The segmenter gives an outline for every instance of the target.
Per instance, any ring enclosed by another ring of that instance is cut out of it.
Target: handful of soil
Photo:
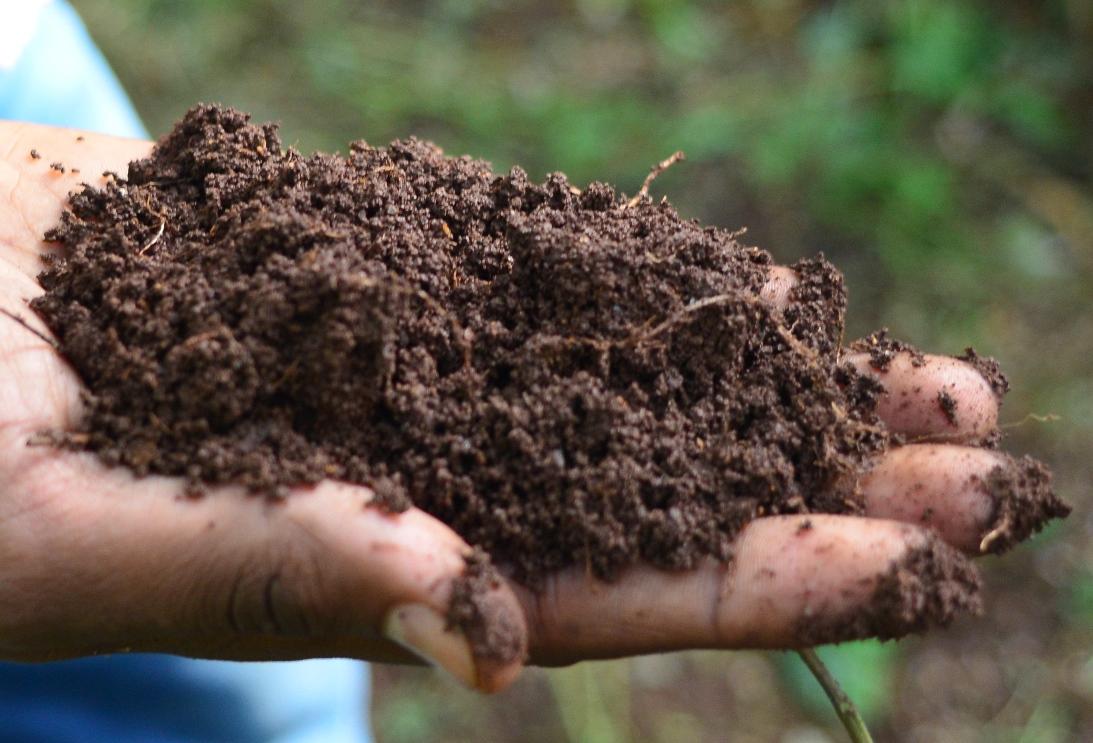
[[[794,265],[801,279],[784,311],[757,298],[773,260],[767,252],[737,243],[736,234],[681,219],[667,202],[628,201],[605,183],[578,189],[558,173],[534,184],[520,168],[496,177],[482,160],[446,157],[432,144],[410,139],[379,148],[353,142],[348,156],[302,155],[281,145],[274,125],[252,125],[242,112],[198,105],[122,178],[73,194],[59,226],[46,236],[64,248],[40,277],[46,293],[33,303],[88,388],[86,417],[63,440],[137,472],[184,476],[194,491],[217,483],[242,483],[252,491],[280,497],[292,486],[334,478],[369,486],[386,509],[420,506],[533,586],[545,574],[577,563],[606,578],[640,560],[665,568],[686,568],[705,556],[728,560],[733,537],[752,519],[769,514],[860,511],[853,483],[864,462],[889,447],[889,436],[874,414],[878,385],[838,362],[846,295],[840,274],[820,256]]]

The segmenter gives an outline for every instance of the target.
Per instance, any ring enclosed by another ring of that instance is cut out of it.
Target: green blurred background
[[[352,138],[380,143],[412,133],[434,140],[450,152],[487,157],[499,171],[519,163],[536,177],[561,169],[579,183],[606,179],[633,193],[652,164],[679,148],[689,157],[655,182],[654,194],[667,194],[683,214],[728,227],[748,226],[747,239],[786,260],[823,250],[846,272],[851,296],[850,337],[886,324],[900,337],[939,352],[959,352],[969,343],[1001,360],[1016,386],[1003,411],[1011,450],[1030,451],[1055,466],[1059,490],[1075,505],[1075,515],[1009,556],[987,561],[987,615],[940,633],[895,644],[857,643],[824,654],[864,709],[880,741],[1093,741],[1093,450],[1093,4],[1085,0],[1042,2],[704,2],[681,0],[466,1],[74,0],[153,132],[162,134],[193,101],[219,101],[283,123],[284,139],[304,151],[343,149]],[[424,670],[377,668],[374,713],[379,741],[776,741],[806,743],[843,739],[831,712],[793,657],[775,654],[710,652],[660,656],[526,674],[510,692],[482,699]]]

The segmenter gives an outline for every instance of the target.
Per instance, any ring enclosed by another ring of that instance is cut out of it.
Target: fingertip
[[[987,474],[985,486],[994,503],[994,517],[989,529],[980,541],[979,552],[1001,553],[1039,531],[1052,519],[1067,517],[1071,511],[1071,507],[1054,493],[1051,474],[1045,465],[1029,456],[1018,458],[1002,455],[1002,461]]]
[[[999,400],[987,379],[970,363],[947,356],[929,355],[916,356],[906,352],[896,353],[883,369],[876,368],[867,353],[848,353],[842,360],[852,365],[861,373],[877,379],[885,389],[878,399],[877,414],[892,431],[916,441],[980,442],[990,440],[996,435],[999,406]]]
[[[978,554],[980,543],[995,518],[997,502],[985,484],[992,470],[1005,462],[1005,455],[981,448],[938,444],[914,444],[893,449],[878,459],[859,481],[866,514],[872,518],[891,519],[932,529],[947,543],[967,553]]]
[[[879,458],[861,478],[860,485],[866,514],[871,517],[897,520],[930,528],[949,544],[971,555],[1003,552],[1037,532],[1050,520],[1067,516],[1071,508],[1055,494],[1050,473],[1043,464],[1030,457],[1015,458],[1005,453],[976,447],[935,444],[918,444],[895,448]]]
[[[872,638],[890,640],[949,626],[958,616],[982,613],[981,580],[978,572],[968,558],[935,535],[923,530],[916,530],[914,535],[909,534],[902,553],[888,562],[887,566],[869,580],[869,596],[864,602],[843,611],[825,614],[816,621],[802,623],[797,641],[801,647]]]
[[[789,648],[868,638],[890,639],[948,624],[961,614],[979,612],[979,576],[967,558],[925,530],[894,521],[840,516],[812,516],[762,519],[749,526],[739,553],[751,552],[745,571],[736,573],[732,583],[736,598],[725,603],[723,610],[727,633],[744,647]]]
[[[388,610],[381,624],[382,635],[428,663],[445,671],[465,687],[488,693],[495,693],[509,686],[520,674],[526,654],[527,640],[526,624],[515,598],[503,584],[472,596],[460,594],[457,578],[448,612],[442,612],[433,605],[420,603],[405,603],[394,606]]]
[[[949,625],[958,615],[980,611],[979,575],[968,559],[928,531],[895,521],[815,515],[807,517],[811,527],[802,532],[802,516],[755,521],[751,542],[753,571],[750,579],[743,574],[734,581],[745,591],[741,605],[725,607],[730,621],[742,624],[736,631],[758,647],[802,647],[867,638],[891,639]],[[766,566],[767,578],[764,586],[762,566]],[[740,551],[749,548],[746,541]]]
[[[482,552],[476,550],[467,557],[464,572],[452,582],[446,625],[466,637],[474,660],[475,668],[474,688],[489,693],[505,689],[520,673],[528,653],[528,625],[521,606],[509,584],[503,579]]]
[[[838,632],[864,634],[870,629],[871,599],[882,577],[911,550],[929,540],[924,531],[896,521],[813,514],[806,516],[787,516],[759,519],[748,526],[739,539],[731,585],[721,609],[722,633],[740,647],[787,648],[818,644]]]
[[[528,616],[535,619],[533,657],[536,663],[556,664],[591,658],[602,658],[691,648],[788,649],[866,637],[895,637],[948,623],[962,613],[978,611],[978,576],[968,559],[923,529],[894,521],[813,514],[762,518],[750,523],[734,544],[732,559],[726,563],[707,561],[688,571],[666,571],[640,566],[629,569],[614,583],[602,583],[572,570],[557,578],[546,595],[528,595]]]
[[[780,308],[784,307],[789,304],[791,291],[798,285],[799,281],[797,274],[793,269],[783,266],[775,265],[770,267],[766,281],[760,290],[760,298]]]

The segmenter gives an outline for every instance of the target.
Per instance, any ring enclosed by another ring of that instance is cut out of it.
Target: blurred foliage
[[[1071,520],[989,569],[988,616],[869,661],[849,649],[850,685],[868,689],[885,740],[1093,740],[1093,690],[1090,679],[1093,524],[1089,483],[1093,481],[1093,185],[1093,4],[1085,0],[982,2],[933,0],[871,1],[529,0],[309,0],[74,0],[154,133],[164,132],[193,101],[218,100],[283,123],[285,140],[303,150],[340,148],[362,136],[375,143],[413,134],[492,161],[499,170],[519,163],[536,176],[562,169],[576,181],[609,180],[634,193],[650,165],[679,148],[689,157],[656,181],[654,193],[669,195],[683,214],[728,227],[749,226],[748,239],[787,260],[823,249],[845,271],[852,300],[848,332],[856,336],[882,324],[923,347],[954,353],[970,342],[1001,360],[1016,384],[1003,415],[1013,450],[1029,450],[1054,464],[1060,489],[1078,508]],[[826,740],[831,715],[785,702],[800,686],[762,655],[701,655],[594,666],[591,673],[532,674],[500,702],[483,701],[413,673],[380,669],[377,717],[381,740]],[[1021,422],[1026,412],[1059,414],[1057,423]]]

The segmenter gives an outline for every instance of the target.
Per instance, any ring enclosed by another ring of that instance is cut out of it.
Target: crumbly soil
[[[1020,458],[1014,458],[1007,455],[1004,462],[992,470],[987,477],[985,486],[995,504],[995,512],[991,527],[981,542],[981,552],[1002,553],[1041,529],[1044,524],[1053,519],[1066,517],[1071,511],[1070,507],[1053,492],[1051,473],[1044,464],[1026,455]]]
[[[986,380],[997,398],[1001,400],[1008,392],[1010,388],[1009,380],[1002,371],[997,361],[993,358],[980,356],[973,348],[967,347],[963,355],[956,357],[972,365]]]
[[[602,182],[579,189],[557,173],[536,184],[519,168],[499,177],[481,160],[445,157],[436,146],[412,138],[381,147],[352,143],[348,155],[304,155],[282,147],[274,125],[252,125],[241,112],[198,105],[122,178],[72,194],[61,222],[46,237],[64,248],[39,277],[46,293],[32,304],[87,387],[85,417],[53,439],[137,472],[183,476],[195,495],[213,484],[236,483],[273,498],[289,495],[292,487],[335,478],[372,487],[381,506],[395,511],[415,505],[436,516],[532,588],[549,572],[576,565],[607,579],[640,560],[665,568],[687,568],[706,556],[727,561],[734,536],[754,517],[788,513],[858,513],[855,474],[891,440],[873,413],[880,385],[837,362],[846,300],[842,277],[822,256],[794,264],[801,280],[783,311],[758,300],[772,256],[736,241],[734,233],[681,219],[669,204],[627,199]],[[921,592],[965,591],[946,608],[974,601],[973,582],[904,565],[892,579],[903,586],[908,569],[922,581]],[[953,612],[916,599],[917,615],[876,627],[916,628],[920,621],[945,621]],[[904,346],[882,334],[865,342],[879,369]],[[479,609],[468,598],[450,619],[469,627]],[[1022,527],[1018,497],[1008,518],[1016,535]],[[489,572],[474,568],[460,592]],[[996,487],[1024,487],[1012,478]]]
[[[454,582],[447,619],[449,628],[458,627],[464,632],[474,651],[480,674],[483,664],[492,664],[501,669],[522,658],[526,652],[526,639],[522,628],[514,625],[508,610],[500,601],[496,591],[502,579],[487,553],[477,547],[467,558],[463,575]]]
[[[853,342],[850,346],[850,350],[868,354],[871,367],[881,371],[886,371],[890,366],[892,360],[900,353],[907,353],[910,357],[913,367],[922,367],[926,362],[924,354],[912,345],[891,336],[887,328],[883,328],[863,338]],[[969,347],[968,352],[975,353]]]

